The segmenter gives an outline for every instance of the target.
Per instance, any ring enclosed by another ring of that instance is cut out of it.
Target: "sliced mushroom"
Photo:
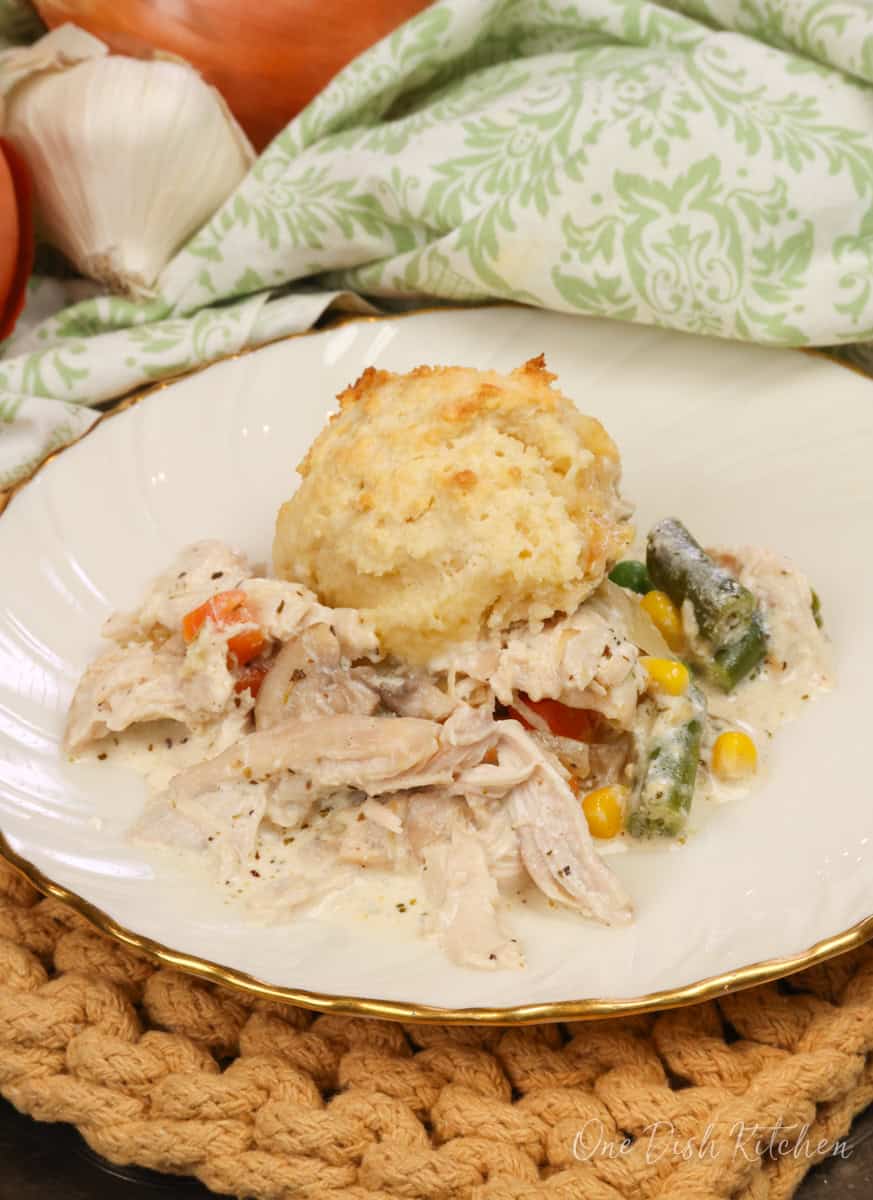
[[[263,730],[289,719],[315,720],[328,715],[356,714],[371,715],[379,705],[378,693],[343,665],[340,641],[327,623],[316,623],[283,646],[262,684],[255,707],[255,722],[258,730]]]

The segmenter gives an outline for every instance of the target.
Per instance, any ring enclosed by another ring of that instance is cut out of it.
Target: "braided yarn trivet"
[[[40,897],[19,875],[0,862],[0,1092],[20,1110],[40,1120],[72,1122],[93,1150],[111,1161],[195,1176],[216,1193],[275,1200],[785,1200],[873,1097],[873,946],[795,975],[788,986],[767,985],[710,1003],[658,1014],[593,1022],[506,1028],[413,1025],[329,1015],[249,998],[158,967],[99,934],[64,903]]]

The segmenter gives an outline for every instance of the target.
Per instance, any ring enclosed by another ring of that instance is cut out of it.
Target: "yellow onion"
[[[354,57],[428,4],[430,0],[367,0],[353,5],[346,0],[269,0],[246,4],[236,0],[176,0],[172,5],[156,0],[36,0],[36,7],[49,28],[69,21],[97,36],[117,53],[147,57],[155,48],[180,55],[198,69],[205,79],[220,91],[258,151]]]
[[[0,342],[10,334],[24,304],[27,282],[33,261],[33,242],[30,177],[22,159],[8,142],[0,137]]]

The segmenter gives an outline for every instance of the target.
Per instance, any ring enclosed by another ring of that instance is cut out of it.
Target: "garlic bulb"
[[[164,57],[146,61],[108,54],[105,44],[69,24],[48,34],[32,46],[0,53],[0,86],[5,108],[3,133],[23,153],[32,171],[42,231],[84,274],[128,295],[149,296],[164,265],[239,184],[255,156],[250,144],[218,94],[186,63]]]

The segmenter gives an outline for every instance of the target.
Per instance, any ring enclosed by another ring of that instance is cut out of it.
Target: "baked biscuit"
[[[273,553],[277,575],[307,584],[327,605],[356,607],[374,623],[384,649],[412,662],[423,662],[449,645],[518,622],[537,623],[557,612],[572,612],[597,586],[631,540],[628,505],[619,497],[620,460],[616,447],[598,420],[583,414],[553,384],[541,355],[506,375],[460,367],[420,367],[403,376],[370,368],[339,397],[340,407],[300,465],[301,487],[278,513]]]

